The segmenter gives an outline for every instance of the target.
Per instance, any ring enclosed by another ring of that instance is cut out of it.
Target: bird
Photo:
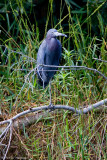
[[[68,36],[64,34],[59,32],[55,29],[51,29],[47,32],[46,37],[41,44],[38,51],[37,56],[37,72],[38,84],[44,88],[49,84],[50,88],[50,105],[51,103],[51,80],[53,77],[57,69],[56,67],[52,67],[52,65],[58,66],[60,62],[61,58],[62,48],[61,42],[56,38],[59,36],[67,37]],[[47,66],[42,66],[45,65],[51,65],[51,67]]]

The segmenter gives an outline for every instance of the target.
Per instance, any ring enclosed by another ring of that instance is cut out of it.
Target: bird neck
[[[51,40],[52,38],[56,39],[56,37],[53,37],[49,35],[47,36],[46,37],[47,40]]]

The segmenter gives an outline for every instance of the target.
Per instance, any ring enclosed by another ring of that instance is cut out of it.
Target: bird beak
[[[54,35],[57,36],[62,36],[67,37],[67,35],[57,32],[54,32]]]

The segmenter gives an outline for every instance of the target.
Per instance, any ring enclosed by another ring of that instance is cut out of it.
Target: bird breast
[[[60,47],[57,39],[55,38],[51,38],[49,42],[48,43],[48,50],[52,53],[50,54],[54,53],[54,55],[57,51],[58,53],[58,48]]]
[[[61,44],[59,40],[55,38],[50,38],[52,39],[48,40],[46,49],[45,64],[50,65],[59,65],[59,63],[61,56]]]

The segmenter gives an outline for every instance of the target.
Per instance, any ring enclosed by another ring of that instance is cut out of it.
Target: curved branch
[[[22,116],[26,115],[26,114],[41,110],[48,110],[53,111],[54,108],[54,110],[57,109],[62,109],[71,111],[78,114],[78,115],[83,114],[85,114],[94,109],[102,105],[105,105],[107,103],[107,99],[105,99],[103,100],[98,102],[94,104],[90,105],[89,106],[82,109],[77,109],[73,107],[64,105],[57,105],[53,106],[52,110],[50,110],[49,106],[44,106],[33,108],[30,109],[22,112],[16,115],[12,118],[11,119],[0,122],[0,125],[4,125],[4,124],[8,123],[8,125],[4,130],[0,136],[0,140],[2,137],[1,143],[0,141],[0,146],[2,146],[2,142],[6,136],[10,128],[10,133],[9,140],[6,151],[4,155],[3,160],[7,159],[6,158],[7,153],[9,149],[12,136],[12,127],[15,120]],[[4,134],[4,138],[3,136]]]
[[[10,118],[9,123],[7,127],[6,127],[0,136],[0,140],[4,134],[8,131],[12,124],[12,122]],[[7,121],[3,121],[6,122],[4,124],[7,122],[8,123]],[[2,121],[1,124],[2,126]]]
[[[62,109],[71,111],[78,114],[85,114],[94,109],[102,105],[105,105],[107,103],[107,99],[103,99],[105,100],[102,100],[94,104],[90,105],[89,106],[82,109],[77,109],[73,107],[64,105],[55,105],[53,109],[55,110],[56,109]],[[13,121],[19,118],[20,117],[25,115],[29,113],[36,112],[34,111],[50,110],[49,106],[40,106],[42,107],[38,107],[32,108],[28,110],[22,112],[16,115],[12,118],[8,120],[0,122],[0,125],[2,125],[6,123],[6,122],[9,123],[9,121],[13,120],[11,121]]]
[[[74,68],[78,70],[79,69],[84,69],[94,71],[94,72],[99,74],[100,75],[104,78],[105,78],[106,81],[107,79],[107,77],[101,73],[101,72],[96,69],[92,68],[89,68],[85,66],[62,66],[48,65],[40,64],[39,66],[45,67],[56,68]],[[52,71],[52,70],[51,69],[51,71]]]
[[[8,152],[10,145],[12,137],[12,130],[13,132],[12,127],[12,119],[11,121],[10,124],[11,122],[10,131],[9,140],[5,154],[3,158],[3,160],[7,159],[6,158],[6,156]]]

